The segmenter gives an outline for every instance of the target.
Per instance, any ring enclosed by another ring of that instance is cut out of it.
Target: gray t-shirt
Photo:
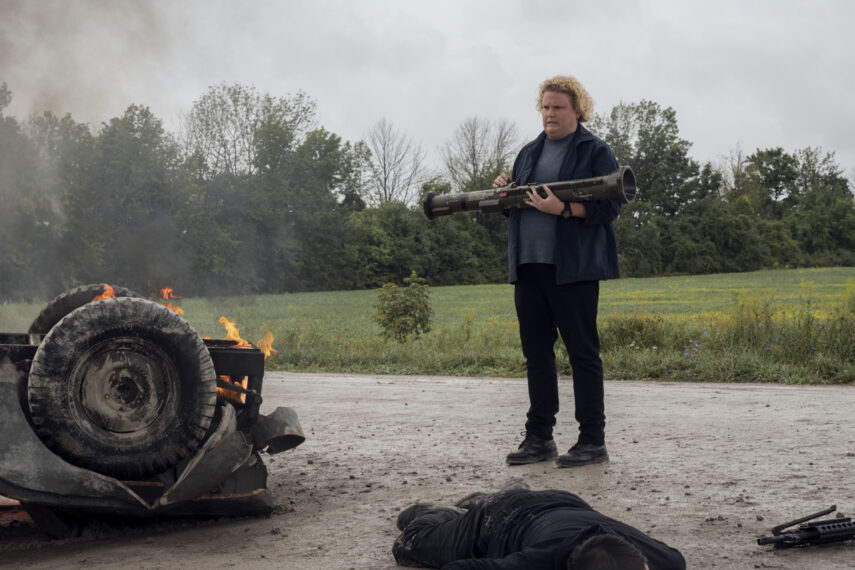
[[[541,263],[554,264],[554,253],[557,216],[544,213],[532,208],[521,209],[518,257],[517,264],[532,263]],[[543,149],[533,173],[531,180],[539,184],[559,181],[560,169],[575,132],[559,140],[545,139]]]

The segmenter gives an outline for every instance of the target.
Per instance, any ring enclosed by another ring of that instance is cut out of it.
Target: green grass
[[[855,279],[855,267],[758,271],[757,272],[635,279],[625,279],[603,282],[601,289],[600,315],[604,316],[639,311],[659,314],[665,317],[683,318],[729,311],[738,295],[766,293],[782,304],[798,302],[804,293],[806,287],[811,288],[817,299],[824,303],[833,302],[844,293],[848,280]]]
[[[616,280],[601,283],[599,320],[605,370],[609,378],[800,383],[855,383],[855,267],[764,271],[746,273]],[[204,336],[223,337],[225,333],[217,318],[224,316],[237,324],[243,337],[254,343],[269,329],[278,353],[268,360],[268,368],[289,370],[421,374],[525,376],[510,285],[435,287],[430,290],[434,316],[431,332],[403,345],[384,340],[373,319],[378,290],[180,299],[187,320]],[[24,331],[43,304],[0,304],[0,330],[7,332]],[[557,350],[562,373],[569,374],[566,355],[560,343]]]

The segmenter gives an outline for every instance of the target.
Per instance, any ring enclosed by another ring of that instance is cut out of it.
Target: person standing
[[[507,454],[507,464],[518,465],[556,459],[556,466],[571,467],[606,462],[609,458],[605,443],[605,421],[603,375],[597,326],[599,281],[620,277],[613,223],[620,211],[620,203],[614,200],[597,200],[586,202],[562,202],[546,186],[544,198],[529,190],[527,201],[534,209],[510,209],[508,236],[509,282],[515,285],[514,295],[522,348],[526,363],[530,405],[526,417],[524,439],[517,450]],[[592,117],[593,101],[582,85],[572,76],[555,76],[540,85],[537,107],[541,114],[543,130],[537,138],[523,147],[516,158],[511,175],[502,173],[493,182],[494,189],[513,183],[521,185],[587,178],[609,174],[618,168],[617,160],[608,145],[581,125]],[[559,403],[555,348],[559,333],[566,347],[572,369],[575,413],[579,428],[578,440],[568,452],[559,456],[553,435]]]

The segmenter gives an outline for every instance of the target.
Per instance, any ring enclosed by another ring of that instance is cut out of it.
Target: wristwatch
[[[572,217],[572,211],[570,202],[564,202],[564,207],[561,213],[561,217],[565,219],[568,219]]]

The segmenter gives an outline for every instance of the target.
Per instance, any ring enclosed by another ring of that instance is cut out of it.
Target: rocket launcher
[[[513,184],[501,188],[453,194],[437,195],[431,192],[426,195],[423,205],[426,216],[430,219],[459,212],[474,211],[489,213],[498,213],[510,208],[532,208],[526,201],[528,190],[532,189],[545,198],[544,184],[518,186]],[[605,199],[615,200],[624,204],[633,202],[637,192],[635,175],[629,166],[622,166],[605,176],[545,184],[563,202],[581,202]]]

